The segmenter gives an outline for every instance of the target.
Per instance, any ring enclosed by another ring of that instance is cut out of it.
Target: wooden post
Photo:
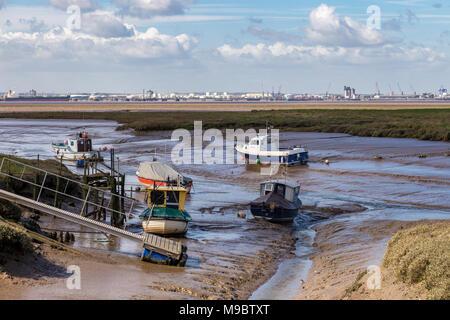
[[[95,220],[99,220],[99,213],[98,208],[99,208],[98,206],[94,206],[94,218]],[[98,200],[98,190],[95,190],[94,195],[94,203],[97,204]]]
[[[88,178],[86,174],[87,164],[85,155],[83,158],[84,164],[84,171],[83,178],[82,180],[83,184],[88,184]],[[86,199],[88,195],[87,193],[87,189],[84,185],[82,188],[82,196],[83,200],[88,200]],[[88,213],[88,206],[87,202],[85,208],[81,213],[81,215],[84,216],[87,211]]]
[[[56,184],[54,200],[54,204],[53,206],[58,208],[60,207],[59,202],[59,196],[58,192],[60,188],[60,177],[57,177]],[[62,173],[62,157],[60,157],[59,174],[61,177]]]
[[[119,197],[115,196],[117,195],[117,182],[115,178],[116,177],[111,177],[111,209],[114,210],[111,214],[111,225],[118,227],[120,227],[120,213],[117,211],[120,211],[120,201]]]
[[[122,195],[121,201],[120,212],[124,213],[123,212],[125,211],[125,206],[124,208],[125,202],[124,204],[125,198],[124,199],[125,193],[125,176],[123,173],[121,176],[120,174],[121,182],[121,197]]]
[[[104,222],[106,219],[106,210],[104,209],[105,193],[105,192],[102,193],[101,208],[101,218]]]

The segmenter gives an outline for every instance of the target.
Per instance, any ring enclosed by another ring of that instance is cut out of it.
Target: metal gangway
[[[147,256],[155,253],[159,258],[157,262],[163,261],[168,264],[183,265],[187,260],[186,247],[179,242],[148,233],[138,234],[126,230],[128,220],[137,200],[126,196],[114,194],[104,189],[85,184],[72,178],[66,177],[4,156],[0,165],[0,188],[0,198],[4,199],[25,207],[43,212],[51,215],[98,231],[141,243]],[[88,217],[88,205],[92,206],[98,211],[103,211],[106,218],[107,212],[124,217],[123,229]],[[74,202],[79,202],[80,213],[70,212],[67,208],[74,209],[78,208]],[[120,203],[120,211],[111,207],[113,201]],[[72,201],[71,205],[65,204],[65,209],[61,208],[63,199]],[[102,197],[101,203],[92,200],[94,194],[96,198]],[[51,197],[55,199],[54,204],[48,203]],[[83,198],[77,194],[84,189]],[[104,204],[104,199],[108,199],[108,205]]]

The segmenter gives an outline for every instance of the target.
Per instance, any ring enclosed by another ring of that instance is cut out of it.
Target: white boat
[[[52,147],[54,151],[55,158],[65,160],[75,161],[83,159],[89,159],[95,156],[96,152],[92,150],[92,141],[88,136],[86,132],[80,132],[75,139],[68,139],[63,142],[57,143],[52,143]]]
[[[307,164],[308,160],[309,160],[308,151],[305,147],[299,146],[295,146],[287,148],[279,148],[279,144],[275,137],[267,135],[258,135],[250,140],[248,144],[240,144],[235,147],[236,151],[243,155],[247,164],[251,162],[258,164],[264,164],[277,163],[290,165],[303,164]]]

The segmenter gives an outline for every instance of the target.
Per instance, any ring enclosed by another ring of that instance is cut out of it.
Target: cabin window
[[[83,152],[85,151],[84,142],[83,140],[79,140],[78,143],[78,147],[77,151],[79,152]]]
[[[273,191],[274,187],[274,185],[272,184],[265,184],[264,186],[264,190],[265,194],[267,194]]]
[[[284,196],[285,192],[285,186],[283,185],[277,185],[275,192],[280,195],[283,196]]]
[[[167,199],[166,206],[170,208],[178,209],[179,205],[179,199],[180,197],[179,192],[172,192],[168,191],[167,194]]]
[[[286,187],[285,194],[285,199],[289,201],[293,201],[294,199],[294,189],[290,188],[291,187]]]
[[[164,205],[165,201],[165,195],[164,191],[153,190],[155,191],[151,191],[151,195],[150,200],[152,204],[159,205]]]

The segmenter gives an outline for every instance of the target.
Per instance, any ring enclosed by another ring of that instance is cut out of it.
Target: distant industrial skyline
[[[35,88],[38,92],[96,92],[137,93],[144,88],[162,92],[269,92],[281,90],[286,93],[342,93],[343,87],[349,85],[361,93],[418,92],[437,92],[441,86],[449,87],[450,51],[450,3],[442,0],[386,0],[382,1],[352,0],[295,1],[243,0],[218,1],[213,0],[0,0],[0,92],[14,91],[25,92]],[[70,5],[78,5],[80,9],[79,22],[76,10]],[[373,8],[374,4],[380,11],[379,19]]]

